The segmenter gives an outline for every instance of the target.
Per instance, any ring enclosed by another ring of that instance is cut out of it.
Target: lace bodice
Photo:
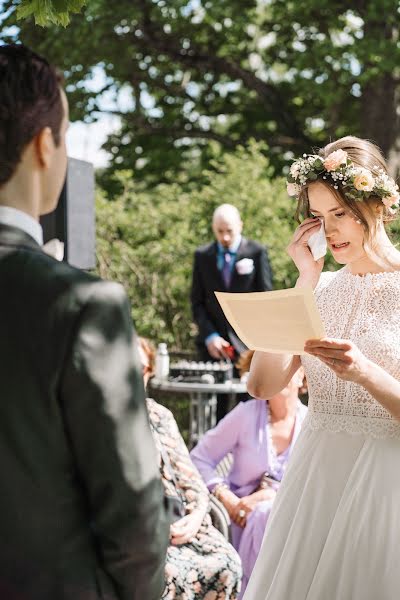
[[[394,377],[400,380],[400,272],[392,272],[369,274],[363,276],[353,275],[344,268],[337,272],[326,272],[322,274],[315,292],[316,301],[323,320],[328,338],[351,339],[368,358],[383,368]],[[363,433],[377,437],[400,437],[400,423],[359,384],[342,380],[336,376],[334,372],[317,359],[308,355],[303,355],[302,362],[306,371],[309,389],[309,410],[305,424],[314,429],[327,429],[331,431],[346,431],[352,433]]]

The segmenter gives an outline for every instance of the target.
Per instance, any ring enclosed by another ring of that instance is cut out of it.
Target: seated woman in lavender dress
[[[161,600],[236,600],[239,592],[242,572],[239,555],[223,536],[212,524],[209,512],[209,493],[200,475],[190,459],[189,453],[179,432],[177,424],[171,412],[165,407],[147,397],[147,405],[150,423],[159,456],[161,477],[166,495],[172,498],[179,498],[184,504],[185,514],[177,518],[170,528],[170,544],[167,551],[165,571],[165,587]],[[139,338],[139,347],[145,384],[154,370],[154,349],[147,339]]]
[[[239,404],[219,422],[217,426],[205,434],[191,453],[192,460],[200,472],[209,489],[224,505],[232,519],[232,541],[242,560],[243,574],[241,597],[245,589],[262,543],[265,528],[275,496],[307,410],[297,396],[303,381],[303,373],[300,369],[294,376],[286,388],[267,401],[259,400],[252,400]],[[225,478],[217,474],[216,467],[228,453],[232,454],[233,464],[229,474]],[[253,352],[249,351],[238,366],[241,371],[246,362],[249,368]]]

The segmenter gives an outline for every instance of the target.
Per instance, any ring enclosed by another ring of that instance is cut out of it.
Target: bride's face
[[[308,195],[311,214],[322,219],[324,223],[325,230],[328,246],[337,262],[341,264],[349,264],[366,258],[366,253],[363,246],[364,238],[363,226],[357,222],[355,218],[349,210],[340,205],[335,195],[329,187],[319,182],[315,182],[310,185],[308,189]]]

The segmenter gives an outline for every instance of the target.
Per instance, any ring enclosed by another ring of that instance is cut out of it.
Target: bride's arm
[[[256,351],[253,356],[251,364],[247,387],[249,394],[255,398],[265,400],[270,398],[287,386],[289,382],[301,364],[300,357],[296,355],[286,354],[275,354]]]
[[[360,382],[360,383],[380,404],[390,412],[393,417],[400,421],[400,382],[378,365],[370,361],[367,365],[365,376]]]
[[[258,399],[268,399],[285,388],[301,364],[299,355],[288,354],[275,354],[256,351],[253,355],[247,387],[250,395]],[[288,252],[299,270],[299,276],[295,288],[308,287],[315,289],[321,274],[324,258],[314,261],[308,245],[308,240],[311,235],[320,229],[322,223],[316,218],[308,218],[297,228],[288,247]]]
[[[357,347],[354,343],[348,340],[341,340],[327,338],[320,340],[310,340],[306,343],[305,350],[318,358],[333,370],[339,378],[357,383],[363,387],[385,408],[391,413],[393,417],[400,421],[400,382],[378,365],[367,358]]]

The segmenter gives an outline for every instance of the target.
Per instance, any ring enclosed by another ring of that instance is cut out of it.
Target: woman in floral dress
[[[209,513],[209,492],[191,459],[172,413],[165,407],[148,398],[147,403],[151,426],[160,458],[160,470],[166,496],[183,499],[186,514],[171,525],[171,536],[166,561],[166,586],[161,600],[235,600],[239,593],[242,574],[240,558],[234,549],[213,525]],[[148,341],[140,338],[140,347],[145,383],[153,371],[154,352]]]

